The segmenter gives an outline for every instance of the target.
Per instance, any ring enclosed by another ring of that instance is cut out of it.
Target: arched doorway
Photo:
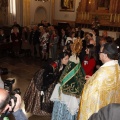
[[[40,7],[37,7],[35,11],[34,22],[37,24],[41,22],[41,20],[47,20],[47,14],[46,9],[42,6],[38,6]]]

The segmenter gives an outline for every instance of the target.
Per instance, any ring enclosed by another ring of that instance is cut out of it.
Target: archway
[[[37,24],[41,22],[41,20],[47,20],[47,14],[46,9],[42,6],[38,6],[40,7],[37,7],[35,11],[34,22]]]

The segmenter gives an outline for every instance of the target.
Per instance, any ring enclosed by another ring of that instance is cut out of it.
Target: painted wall
[[[76,12],[79,5],[79,2],[82,0],[75,0],[75,11],[73,12],[68,12],[60,11],[60,0],[55,0],[55,10],[54,19],[56,20],[60,20],[71,21],[75,21],[76,17]]]

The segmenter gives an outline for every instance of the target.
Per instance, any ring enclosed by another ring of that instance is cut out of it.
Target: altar
[[[107,31],[108,36],[112,37],[114,40],[115,40],[120,37],[120,32],[111,31]],[[92,34],[92,30],[87,28],[83,28],[81,29],[85,32],[91,32]],[[100,30],[99,32],[99,36],[103,36],[102,35],[103,30]]]

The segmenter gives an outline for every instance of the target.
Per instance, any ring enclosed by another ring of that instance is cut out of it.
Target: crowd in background
[[[50,58],[53,60],[55,60],[58,52],[65,51],[71,52],[70,51],[69,44],[73,42],[76,38],[80,37],[82,41],[83,45],[83,47],[82,51],[79,56],[82,63],[84,61],[86,54],[92,54],[88,52],[90,51],[86,49],[87,45],[91,44],[95,47],[95,51],[96,52],[92,51],[94,53],[94,60],[95,58],[97,69],[101,63],[99,60],[99,56],[98,54],[101,46],[107,42],[115,42],[118,46],[118,50],[119,48],[120,43],[119,41],[120,37],[116,40],[107,35],[107,31],[103,31],[102,36],[99,36],[99,30],[97,29],[92,29],[92,31],[91,33],[82,31],[82,28],[78,27],[76,28],[69,25],[65,26],[57,26],[51,25],[45,21],[43,19],[38,25],[34,25],[21,27],[17,22],[14,22],[14,24],[11,29],[9,34],[9,38],[4,32],[4,29],[1,28],[0,31],[0,42],[1,46],[5,43],[11,43],[11,47],[8,47],[10,52],[14,55],[12,56],[20,56],[21,54],[24,56],[31,56],[33,57],[43,59],[41,60],[46,61]],[[2,53],[3,53],[6,51],[3,49],[1,49]],[[93,56],[90,55],[88,59],[93,58]]]

